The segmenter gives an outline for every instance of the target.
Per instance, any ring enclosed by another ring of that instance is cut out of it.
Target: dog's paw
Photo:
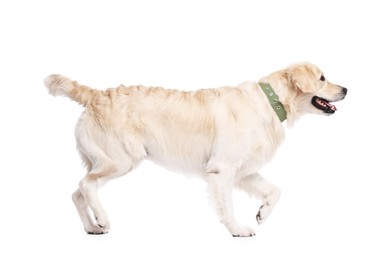
[[[237,229],[232,231],[233,238],[234,237],[250,237],[255,236],[255,232],[252,228],[245,226],[247,227],[240,227]]]
[[[91,225],[88,225],[87,228],[85,228],[86,233],[89,234],[97,235],[104,234],[108,233],[110,226],[109,222],[106,218],[102,217],[100,217],[95,219],[96,221],[96,223]]]
[[[104,215],[98,215],[100,216],[95,218],[97,225],[101,228],[105,228],[109,229],[110,223],[109,225],[109,221],[105,215],[104,217],[105,213]]]
[[[85,230],[87,234],[94,235],[100,235],[108,233],[109,230],[105,228],[98,226],[93,226],[93,227],[86,229]]]
[[[266,203],[260,207],[259,211],[256,216],[256,221],[257,219],[258,224],[261,224],[267,219],[271,212],[273,208],[270,204]]]

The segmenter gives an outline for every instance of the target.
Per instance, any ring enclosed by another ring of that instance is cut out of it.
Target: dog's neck
[[[303,113],[297,112],[297,108],[292,100],[296,99],[297,97],[290,94],[288,90],[291,81],[287,72],[288,71],[279,71],[271,74],[259,80],[258,83],[270,84],[274,91],[278,96],[280,101],[284,107],[286,114],[286,123],[287,127],[292,127],[301,115]]]
[[[269,83],[258,83],[265,94],[269,101],[271,106],[281,122],[285,121],[287,118],[287,114],[285,109],[283,105],[279,100],[279,98]]]

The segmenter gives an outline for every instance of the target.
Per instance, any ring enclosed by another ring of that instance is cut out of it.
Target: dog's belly
[[[175,171],[189,175],[199,175],[199,177],[205,177],[208,171],[217,171],[217,169],[211,169],[212,164],[216,165],[217,163],[228,164],[231,166],[236,166],[237,170],[240,175],[244,175],[253,173],[257,171],[273,158],[284,137],[282,129],[278,132],[268,131],[268,132],[260,130],[257,134],[241,136],[239,140],[232,144],[229,142],[219,144],[215,141],[217,137],[209,136],[198,133],[167,133],[159,137],[149,138],[145,146],[147,151],[147,158],[152,161],[170,170]],[[226,155],[225,151],[232,152]],[[169,143],[164,141],[169,139]],[[262,135],[263,131],[266,134]]]
[[[147,159],[148,159],[170,170],[175,171],[189,175],[196,174],[201,174],[204,172],[204,168],[211,155],[212,149],[212,136],[204,133],[200,133],[176,131],[168,131],[160,128],[159,131],[153,135],[147,137],[144,145],[147,152]]]

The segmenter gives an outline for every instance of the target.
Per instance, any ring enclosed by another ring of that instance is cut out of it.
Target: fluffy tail
[[[96,94],[97,94],[98,90],[92,89],[86,86],[81,85],[75,81],[73,81],[64,76],[57,74],[52,74],[45,79],[44,82],[50,93],[54,96],[66,96],[84,106],[90,102]]]

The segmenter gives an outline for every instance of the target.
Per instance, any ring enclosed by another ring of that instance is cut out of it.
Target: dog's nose
[[[344,94],[345,96],[347,93],[347,88],[343,87],[342,86],[342,91]]]

